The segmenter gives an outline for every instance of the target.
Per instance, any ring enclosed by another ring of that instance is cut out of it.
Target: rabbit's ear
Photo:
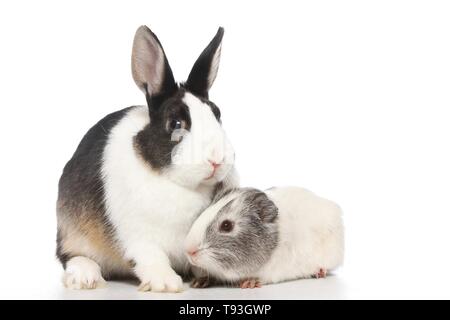
[[[221,47],[224,30],[221,26],[215,36],[196,61],[185,84],[185,86],[189,91],[206,98],[208,97],[208,92],[212,85],[216,77],[219,65],[221,51]]]
[[[166,57],[163,49],[156,35],[146,26],[142,26],[137,29],[134,39],[132,54],[132,73],[134,80],[139,88],[146,94],[147,100],[151,97],[171,92],[176,89],[176,85],[173,74]]]

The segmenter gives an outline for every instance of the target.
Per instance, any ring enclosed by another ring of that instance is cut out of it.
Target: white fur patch
[[[147,266],[136,266],[136,273],[142,276],[141,284],[139,288],[140,291],[167,292],[181,292],[183,289],[183,281],[181,277],[175,273],[172,269],[163,267],[159,269],[157,268],[147,268]]]
[[[265,193],[272,199],[279,209],[280,243],[268,263],[263,266],[257,276],[264,283],[278,282],[287,280],[314,276],[320,268],[331,270],[342,264],[344,256],[344,232],[342,220],[342,213],[340,207],[331,201],[320,197],[308,190],[296,187],[273,188]]]
[[[214,186],[205,185],[200,183],[204,177],[195,172],[185,172],[187,167],[175,167],[162,174],[154,171],[136,152],[133,147],[133,138],[149,121],[148,108],[143,106],[131,109],[128,113],[111,131],[103,156],[102,173],[104,184],[106,213],[115,228],[116,234],[120,244],[124,250],[125,258],[134,260],[137,265],[150,266],[156,265],[158,270],[171,267],[180,272],[189,267],[183,248],[184,239],[197,215],[209,205],[212,191]],[[195,180],[195,188],[190,188],[179,184],[168,178],[170,174],[177,176],[177,170],[186,175],[185,180]],[[198,120],[196,113],[198,108],[207,106],[196,106],[189,102],[194,114],[193,124]],[[138,275],[144,282],[145,274]]]
[[[210,107],[192,94],[187,92],[183,98],[183,102],[188,106],[191,120],[191,130],[183,135],[183,140],[172,150],[172,158],[173,164],[164,172],[172,181],[190,188],[194,188],[200,184],[212,185],[222,180],[228,175],[234,164],[234,151],[222,127],[215,117]],[[206,179],[214,172],[210,162],[220,163],[221,165],[215,172],[214,176],[209,179]]]
[[[97,263],[90,259],[82,256],[78,256],[70,259],[67,263],[65,273],[64,272],[63,282],[65,286],[70,289],[93,289],[105,286],[106,282],[102,277],[100,267]]]

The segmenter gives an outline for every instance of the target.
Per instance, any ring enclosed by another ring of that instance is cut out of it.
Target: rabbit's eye
[[[170,128],[174,130],[176,129],[180,129],[181,127],[181,121],[177,120],[171,120],[170,124]]]
[[[233,222],[229,220],[225,220],[221,223],[220,227],[220,231],[223,232],[231,232],[233,230],[234,226]]]
[[[167,127],[168,131],[173,131],[179,129],[184,129],[185,127],[185,121],[176,119],[170,119],[172,120],[168,120]]]

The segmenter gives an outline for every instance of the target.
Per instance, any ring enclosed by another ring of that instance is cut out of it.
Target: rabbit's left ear
[[[208,92],[212,85],[216,77],[219,65],[221,51],[221,47],[224,31],[223,27],[220,27],[215,36],[196,61],[185,84],[186,89],[202,97],[208,98]]]

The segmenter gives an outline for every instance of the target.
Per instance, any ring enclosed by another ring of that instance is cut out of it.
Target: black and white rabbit
[[[90,129],[83,138],[70,161],[66,165],[60,179],[57,206],[57,255],[65,270],[63,281],[66,287],[78,289],[96,288],[105,283],[105,278],[135,275],[141,282],[140,289],[144,291],[179,292],[184,286],[179,274],[183,274],[190,268],[183,250],[183,241],[197,215],[209,205],[216,189],[237,185],[237,177],[234,167],[234,151],[222,128],[219,108],[208,99],[208,92],[216,78],[224,29],[220,28],[215,36],[196,61],[186,82],[181,84],[176,83],[162,46],[154,33],[147,26],[141,26],[137,31],[134,39],[132,55],[132,74],[137,85],[146,96],[147,106],[134,106],[109,114]]]
[[[187,254],[192,264],[199,269],[194,270],[197,278],[193,283],[193,287],[206,287],[210,280],[208,274],[214,280],[236,283],[240,283],[242,288],[252,288],[265,284],[300,278],[317,277],[325,277],[327,270],[331,270],[342,264],[344,255],[344,231],[341,208],[333,202],[320,197],[305,189],[296,187],[280,187],[262,191],[250,188],[240,188],[219,193],[212,204],[204,211],[194,223],[186,239],[185,246]]]

